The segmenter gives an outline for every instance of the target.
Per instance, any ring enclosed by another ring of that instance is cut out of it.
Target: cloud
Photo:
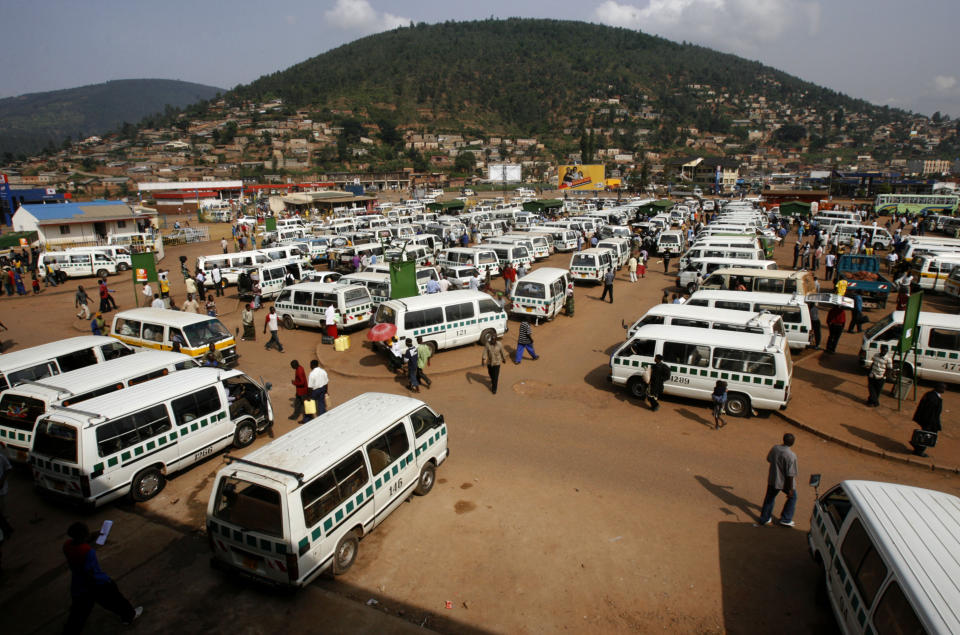
[[[640,7],[614,0],[605,0],[594,9],[594,18],[600,23],[640,30],[673,39],[691,41],[723,50],[752,55],[784,36],[795,36],[791,31],[799,31],[801,36],[812,37],[819,33],[821,9],[818,0],[650,0],[646,6]]]
[[[951,75],[938,75],[933,78],[933,84],[936,91],[940,93],[952,93],[957,92],[958,86],[958,81],[956,77]]]
[[[349,31],[366,34],[371,34],[409,25],[412,19],[383,12],[377,12],[371,5],[368,0],[336,0],[335,7],[325,12],[326,19],[332,26]]]

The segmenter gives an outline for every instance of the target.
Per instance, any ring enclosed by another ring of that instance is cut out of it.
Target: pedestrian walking
[[[304,412],[304,401],[309,394],[307,378],[304,368],[300,365],[298,360],[292,360],[289,365],[294,371],[294,377],[291,382],[295,389],[295,394],[293,406],[294,408],[293,413],[287,418],[291,420],[297,420]],[[305,423],[305,419],[300,422]]]
[[[814,349],[820,349],[821,339],[821,331],[822,329],[819,314],[819,309],[815,303],[810,303],[808,304],[811,323],[811,334]]]
[[[638,261],[636,257],[632,253],[627,263],[630,281],[633,283],[637,282],[638,278]]]
[[[920,430],[915,430],[910,442],[914,449],[913,454],[924,457],[928,456],[925,450],[929,447],[935,447],[939,432],[942,428],[940,420],[943,406],[943,398],[946,388],[945,383],[937,382],[933,389],[924,394],[917,406],[912,420],[919,425]]]
[[[316,414],[318,416],[326,413],[326,398],[328,394],[329,378],[327,372],[319,365],[319,361],[315,359],[310,362],[311,369],[307,381],[311,399],[315,402]]]
[[[406,338],[405,343],[406,349],[403,356],[404,361],[407,366],[409,389],[414,392],[420,393],[419,382],[419,356],[417,348],[411,338]]]
[[[165,300],[159,296],[155,296],[151,303],[151,308],[163,309],[166,308]]]
[[[142,290],[143,300],[143,306],[148,306],[152,303],[153,297],[153,291],[151,285],[147,281],[143,286]]]
[[[893,371],[892,355],[889,347],[885,345],[881,345],[879,350],[874,356],[871,362],[868,372],[868,398],[865,404],[872,407],[879,406],[879,395],[881,394],[885,381],[889,378]]]
[[[833,278],[834,270],[836,262],[836,255],[832,252],[827,254],[824,258],[825,268],[824,280],[830,280]]]
[[[186,294],[196,296],[198,290],[196,282],[192,277],[187,276],[185,279]]]
[[[645,250],[641,250],[639,260],[638,258],[637,273],[640,279],[645,278],[646,269],[646,265],[648,258],[648,252]]]
[[[669,253],[665,253],[663,256],[664,273],[669,273],[669,271],[671,256]]]
[[[491,393],[497,394],[499,377],[502,364],[506,363],[506,359],[502,345],[495,335],[488,337],[484,344],[481,365],[486,366],[491,383]]]
[[[827,316],[828,332],[829,333],[826,345],[826,351],[830,353],[835,353],[838,342],[843,332],[846,321],[846,316],[843,308],[839,306],[835,306],[830,309]]]
[[[793,517],[797,503],[796,481],[798,473],[797,456],[791,448],[795,442],[794,434],[786,433],[783,437],[782,444],[776,445],[768,452],[767,459],[769,466],[767,487],[759,519],[755,526],[764,526],[771,523],[776,496],[782,491],[787,497],[779,521],[780,525],[790,527],[794,526]]]
[[[426,376],[424,369],[429,365],[432,354],[431,348],[423,342],[422,336],[417,336],[417,353],[418,357],[417,361],[418,375],[418,380],[429,388],[432,386],[432,380]]]
[[[865,320],[863,313],[863,302],[862,297],[859,291],[852,292],[854,303],[854,307],[852,311],[851,320],[848,329],[848,333],[854,333],[854,327],[856,327],[858,333],[862,331],[862,325]]]
[[[727,402],[727,382],[719,379],[715,384],[711,397],[713,406],[713,415],[715,423],[715,430],[719,430],[719,428],[726,425],[722,418],[723,413]]]
[[[611,266],[603,276],[603,291],[600,300],[603,301],[609,293],[609,302],[613,304],[613,286],[615,275]]]
[[[247,303],[241,314],[241,322],[243,329],[243,334],[240,341],[255,340],[255,317],[250,303]]]
[[[663,394],[665,382],[670,379],[671,375],[670,367],[663,362],[662,355],[656,355],[654,359],[654,364],[645,369],[644,379],[647,384],[647,397],[652,411],[656,412],[660,407],[659,402]],[[649,374],[646,373],[647,369],[649,369]]]
[[[219,297],[224,295],[223,287],[222,272],[218,265],[214,264],[214,265],[210,272],[210,278],[215,294]]]
[[[206,314],[211,317],[217,317],[217,310],[216,305],[213,294],[208,294],[207,299],[205,306]]]
[[[534,341],[532,337],[532,330],[529,322],[522,321],[519,328],[517,348],[514,361],[515,365],[519,365],[523,357],[524,351],[528,351],[533,360],[538,360],[540,356],[535,353],[533,345]]]
[[[71,524],[67,532],[69,539],[63,546],[63,552],[71,573],[71,592],[72,602],[68,618],[64,628],[66,634],[80,633],[95,604],[99,604],[119,617],[124,624],[130,624],[142,614],[143,606],[134,607],[121,593],[116,584],[100,567],[93,544],[100,534],[92,534],[87,526],[81,522]]]
[[[508,262],[505,266],[502,272],[502,276],[504,281],[504,291],[506,296],[510,297],[513,285],[515,283],[517,276],[516,271],[511,263]]]
[[[199,314],[200,312],[199,302],[195,299],[194,295],[188,293],[186,301],[182,304],[181,310],[184,312],[190,312]]]
[[[283,353],[283,348],[278,338],[279,324],[279,320],[276,314],[275,307],[271,306],[265,320],[263,331],[265,335],[269,329],[270,333],[270,338],[264,348],[268,350],[275,345],[279,352]]]
[[[85,321],[90,319],[90,314],[88,304],[90,299],[85,291],[83,286],[79,286],[75,294],[75,308],[78,308],[77,318]]]
[[[799,239],[795,244],[793,248],[793,257],[791,269],[797,269],[798,262],[800,258],[801,248]]]
[[[227,255],[228,251],[228,242],[225,238],[221,238],[220,244],[222,249],[222,253]]]

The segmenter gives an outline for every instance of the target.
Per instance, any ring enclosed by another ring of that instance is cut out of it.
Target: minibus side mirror
[[[265,389],[266,391],[270,391],[272,388],[272,384],[271,382],[267,382],[265,385]]]
[[[810,474],[809,485],[816,488],[819,487],[821,480],[821,474]]]
[[[445,424],[445,419],[444,415],[441,414],[437,416],[437,421],[438,425],[442,425]]]

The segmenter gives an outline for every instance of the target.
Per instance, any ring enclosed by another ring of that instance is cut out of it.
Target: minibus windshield
[[[283,523],[280,493],[274,489],[245,481],[232,477],[226,477],[221,481],[214,507],[214,516],[222,521],[236,525],[247,531],[262,533],[283,538]]]
[[[33,451],[42,456],[77,463],[77,431],[75,427],[54,421],[46,420],[39,424],[35,433]]]
[[[376,323],[384,323],[395,324],[396,320],[396,311],[392,308],[382,304],[378,308],[376,316]]]
[[[536,299],[546,299],[546,286],[540,283],[520,281],[517,285],[514,295]]]
[[[573,257],[572,266],[592,267],[596,265],[595,257],[591,255],[584,255],[578,254]]]
[[[33,398],[15,394],[5,393],[0,399],[0,423],[15,429],[27,431],[32,431],[38,417],[45,412],[45,405],[43,401]]]
[[[206,321],[190,325],[184,327],[183,331],[188,343],[188,346],[196,348],[220,341],[230,337],[229,331],[216,319],[212,319]]]

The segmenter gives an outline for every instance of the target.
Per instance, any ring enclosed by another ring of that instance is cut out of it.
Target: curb
[[[339,370],[332,367],[332,365],[323,363],[324,358],[321,354],[321,351],[332,350],[332,345],[315,344],[315,356],[317,360],[320,360],[323,367],[327,372],[344,378],[361,379],[378,380],[391,379],[397,375],[385,370],[383,375],[353,373]],[[465,372],[474,367],[472,365],[467,367],[431,372],[429,376],[445,376]]]
[[[911,458],[888,453],[884,451],[862,446],[840,438],[803,423],[778,411],[773,413],[789,424],[830,442],[838,444],[844,447],[870,456],[932,471],[960,475],[960,467],[950,467],[933,463],[922,462]]]

